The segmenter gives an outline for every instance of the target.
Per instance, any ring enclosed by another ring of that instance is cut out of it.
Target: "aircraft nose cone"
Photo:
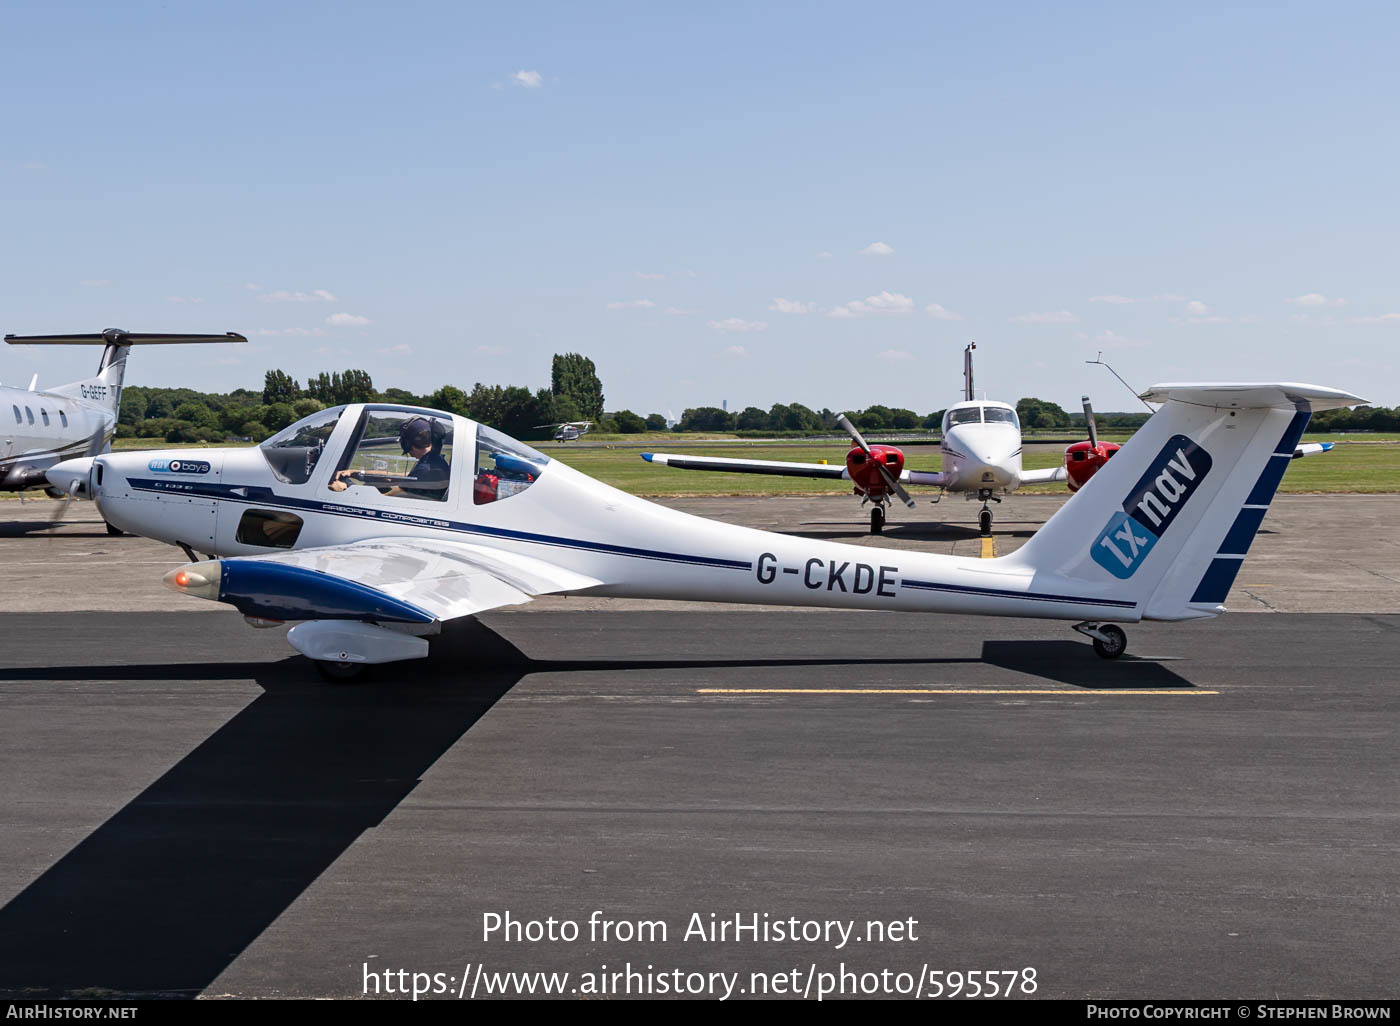
[[[79,488],[76,494],[85,495],[87,482],[94,461],[93,457],[81,457],[60,462],[46,471],[45,476],[53,487],[62,492],[71,494],[75,485]]]

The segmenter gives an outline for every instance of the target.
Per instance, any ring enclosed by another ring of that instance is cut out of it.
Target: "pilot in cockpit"
[[[356,467],[339,470],[329,485],[331,491],[345,491],[353,478],[375,486],[385,479],[405,481],[380,491],[389,496],[445,501],[450,478],[450,466],[441,451],[448,432],[447,427],[434,418],[417,416],[405,421],[399,431],[398,439],[402,452],[417,461],[407,475],[397,475],[378,472],[369,473]]]

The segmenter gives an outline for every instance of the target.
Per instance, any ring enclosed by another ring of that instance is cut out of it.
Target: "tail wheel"
[[[990,535],[992,531],[993,517],[992,510],[985,508],[979,512],[979,527],[982,535]]]
[[[883,508],[879,506],[875,506],[871,509],[870,530],[870,534],[881,534],[884,526],[885,516]]]
[[[315,660],[316,667],[323,679],[333,683],[345,683],[360,678],[367,671],[367,664],[354,662],[342,662],[327,660]]]
[[[1093,638],[1093,648],[1100,657],[1106,659],[1115,659],[1121,656],[1126,649],[1127,640],[1125,632],[1117,626],[1112,624],[1103,624],[1098,627],[1098,633],[1102,636]]]

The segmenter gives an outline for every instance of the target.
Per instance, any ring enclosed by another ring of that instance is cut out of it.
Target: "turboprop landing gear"
[[[110,522],[105,522],[106,533],[110,536],[123,536],[124,532],[118,528],[114,527]]]
[[[882,506],[877,505],[872,507],[870,517],[870,533],[873,535],[881,534],[885,523],[885,513]]]
[[[1126,634],[1118,625],[1086,621],[1073,626],[1074,630],[1091,638],[1095,653],[1105,659],[1116,659],[1125,652],[1127,641]]]

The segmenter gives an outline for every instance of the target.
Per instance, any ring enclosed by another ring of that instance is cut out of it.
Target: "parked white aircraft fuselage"
[[[949,491],[964,492],[972,495],[1013,492],[1023,483],[1021,434],[1015,408],[1005,403],[983,400],[959,402],[945,412],[941,442],[942,487]]]

